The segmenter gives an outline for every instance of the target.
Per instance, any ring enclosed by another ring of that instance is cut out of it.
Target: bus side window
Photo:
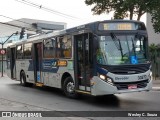
[[[58,58],[62,58],[63,56],[63,51],[62,47],[63,43],[62,42],[62,38],[60,36],[57,40],[56,53],[56,57]]]
[[[23,59],[23,50],[22,45],[18,45],[16,48],[16,54],[17,54],[16,58],[19,59]]]
[[[44,58],[55,58],[55,39],[53,38],[49,38],[51,39],[44,40],[44,56],[43,54]]]
[[[31,52],[32,43],[28,43],[24,44],[24,59],[32,59]]]
[[[71,36],[67,35],[69,36],[65,36],[63,40],[64,46],[63,44],[64,49],[63,47],[64,52],[63,50],[64,58],[71,58],[72,54],[72,47]]]
[[[65,35],[67,36],[58,37],[57,42],[57,50],[56,48],[57,52],[58,53],[56,53],[58,58],[71,58],[72,54],[72,47],[71,36],[69,35]]]

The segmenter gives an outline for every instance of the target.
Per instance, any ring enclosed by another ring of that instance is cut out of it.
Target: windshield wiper
[[[118,50],[120,50],[122,58],[123,59],[123,49],[122,49],[122,46],[120,40],[116,36],[114,33],[110,33],[112,40],[114,41],[116,47],[117,47]],[[118,43],[116,41],[118,41]],[[119,44],[118,44],[119,43]]]

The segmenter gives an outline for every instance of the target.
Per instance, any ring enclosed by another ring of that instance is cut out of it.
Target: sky
[[[108,20],[112,18],[112,13],[109,14],[95,15],[91,12],[91,8],[94,6],[88,6],[83,2],[86,0],[25,0],[24,1],[28,1],[37,5],[41,5],[43,7],[51,9],[74,17],[71,17],[73,18],[64,16],[51,13],[43,10],[36,7],[30,6],[18,1],[23,1],[23,0],[1,0],[0,4],[0,22],[5,22],[12,21],[11,19],[5,18],[1,16],[2,15],[15,19],[27,18],[34,19],[44,20],[48,21],[59,22],[63,22],[67,23],[67,28],[69,28],[87,23],[91,22],[96,21]],[[145,22],[145,15],[141,20]]]

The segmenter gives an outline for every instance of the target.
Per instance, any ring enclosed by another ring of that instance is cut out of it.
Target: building
[[[15,20],[8,22],[4,23],[0,22],[0,70],[1,72],[2,64],[2,55],[4,51],[2,50],[2,45],[7,39],[7,41],[3,46],[5,51],[6,46],[7,48],[7,44],[27,39],[29,36],[34,35],[39,33],[41,34],[58,30],[66,29],[67,24],[62,22],[55,22],[49,21],[39,20],[23,18],[21,19]],[[20,34],[12,34],[15,33],[18,31],[20,33],[23,27],[24,29],[25,27],[25,33],[23,38],[21,40],[20,38]],[[6,60],[5,52],[3,56],[4,60]],[[12,37],[9,36],[13,35],[12,36]],[[4,70],[5,72],[5,69]]]
[[[25,40],[28,36],[38,33],[45,33],[51,31],[57,30],[61,30],[66,28],[66,23],[61,22],[57,22],[47,21],[31,19],[23,18],[21,19],[20,19],[4,23],[0,22],[0,42],[1,42],[5,41],[8,37],[17,31],[20,32],[22,28],[25,28],[25,34],[24,38]],[[17,35],[13,35],[10,40],[17,41],[19,40],[19,34]]]
[[[154,29],[152,25],[153,25],[151,21],[151,15],[149,14],[147,14],[146,24],[148,33],[149,44],[155,43],[156,44],[160,44],[160,34],[156,33],[155,33]]]

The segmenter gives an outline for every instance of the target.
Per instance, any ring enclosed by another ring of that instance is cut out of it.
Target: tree
[[[112,11],[114,11],[114,18],[116,19],[120,19],[124,18],[129,17],[131,21],[133,18],[133,16],[137,16],[137,20],[140,20],[141,17],[144,13],[149,12],[154,9],[154,6],[157,0],[85,0],[85,3],[88,5],[94,5],[94,6],[91,11],[93,11],[94,14],[98,14],[99,15],[103,13],[108,13]]]
[[[159,8],[160,4],[160,0],[155,1],[157,0],[155,0],[154,5],[153,3],[153,8],[150,13],[152,17],[151,19],[153,24],[153,27],[156,33],[160,33],[160,6]]]

